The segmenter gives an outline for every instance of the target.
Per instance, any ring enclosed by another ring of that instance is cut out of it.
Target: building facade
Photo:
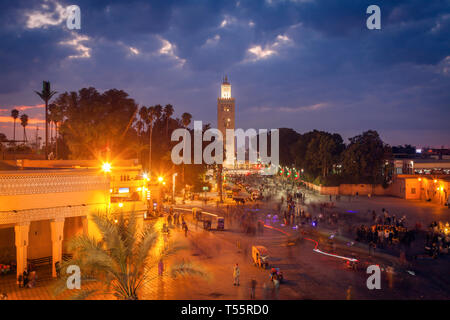
[[[55,262],[62,262],[64,255],[71,256],[67,245],[72,237],[83,234],[99,238],[99,233],[91,219],[92,214],[97,213],[106,214],[113,218],[122,214],[126,216],[133,212],[137,214],[138,225],[142,226],[145,218],[155,202],[160,203],[159,187],[142,176],[142,167],[131,161],[123,161],[112,167],[110,171],[104,172],[95,161],[42,161],[24,160],[19,163],[24,169],[0,171],[0,263],[16,265],[17,275],[21,275],[30,265],[52,264],[52,276],[56,276]]]

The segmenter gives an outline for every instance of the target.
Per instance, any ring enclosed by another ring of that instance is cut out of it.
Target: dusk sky
[[[187,111],[193,115],[193,120],[202,120],[216,126],[216,112],[221,80],[225,74],[229,77],[236,102],[236,121],[239,128],[269,128],[290,127],[301,133],[316,129],[339,133],[346,139],[369,129],[377,130],[384,141],[392,145],[409,143],[418,146],[450,146],[450,0],[360,0],[352,0],[170,1],[129,0],[125,1],[71,1],[55,0],[41,1],[18,0],[0,2],[0,131],[12,137],[11,109],[17,108],[31,116],[28,136],[34,136],[34,125],[39,122],[42,134],[44,116],[41,99],[33,92],[42,88],[42,80],[50,80],[53,89],[60,93],[92,86],[102,91],[114,88],[126,90],[139,105],[172,104],[177,115]],[[366,26],[366,8],[373,3],[381,8],[381,30],[368,30]],[[81,9],[81,30],[67,29],[65,7],[77,4]],[[21,138],[22,129],[15,133]]]

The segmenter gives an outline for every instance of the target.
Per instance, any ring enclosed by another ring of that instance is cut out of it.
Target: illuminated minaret
[[[224,140],[224,147],[226,147],[226,129],[235,129],[235,99],[231,95],[231,85],[228,80],[226,75],[221,86],[221,94],[218,100],[218,113],[217,111],[218,121],[217,119],[218,128],[222,133]],[[235,155],[235,144],[233,141],[233,150],[232,154]]]

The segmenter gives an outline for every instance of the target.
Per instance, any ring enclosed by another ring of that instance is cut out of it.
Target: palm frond
[[[53,292],[55,296],[64,293],[67,289],[67,280],[70,275],[66,273],[67,267],[71,265],[76,265],[80,268],[82,275],[82,290],[71,291],[71,299],[84,299],[98,292],[109,293],[119,299],[138,299],[138,293],[144,284],[155,278],[149,273],[156,264],[151,258],[151,251],[161,233],[152,226],[148,225],[138,230],[137,214],[133,213],[126,220],[122,213],[116,221],[106,215],[98,214],[92,214],[92,220],[100,232],[101,239],[82,235],[72,238],[69,242],[68,250],[73,253],[73,259],[61,263],[61,276],[55,284]],[[173,277],[190,276],[199,276],[207,278],[207,273],[194,265],[184,262],[172,266],[170,273]],[[94,280],[99,287],[94,290],[85,286],[89,276]],[[173,247],[163,252],[164,257],[185,247]]]
[[[141,269],[145,264],[145,262],[149,254],[157,239],[158,235],[153,227],[146,226],[139,237],[139,240],[136,245],[136,269]]]
[[[43,100],[45,100],[45,99],[42,93],[37,91],[34,92]]]
[[[127,257],[131,257],[133,253],[133,249],[137,240],[137,215],[133,210],[130,214],[126,228],[125,233],[125,247],[127,251]]]
[[[92,215],[92,220],[99,230],[102,237],[102,239],[106,246],[106,249],[110,251],[111,256],[115,259],[118,264],[126,263],[125,250],[125,246],[120,236],[119,231],[122,226],[122,222],[117,224],[105,215],[97,213]],[[120,220],[123,221],[123,215]]]

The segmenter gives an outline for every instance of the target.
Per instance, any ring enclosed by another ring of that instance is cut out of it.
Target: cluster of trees
[[[0,151],[13,152],[30,152],[31,150],[26,144],[28,140],[26,132],[26,127],[28,126],[29,118],[27,114],[20,115],[20,111],[14,108],[11,112],[11,116],[13,119],[13,140],[8,140],[4,133],[0,133]],[[16,140],[16,123],[18,118],[23,128],[23,140]]]
[[[170,104],[164,105],[140,106],[123,90],[111,89],[102,93],[94,88],[83,88],[76,92],[65,92],[55,96],[56,92],[50,90],[49,85],[45,86],[41,92],[37,92],[46,104],[47,116],[47,127],[49,131],[48,152],[51,159],[96,159],[100,161],[114,161],[114,159],[123,159],[138,158],[145,169],[154,176],[163,175],[169,176],[173,173],[178,172],[181,179],[177,187],[187,184],[192,186],[194,191],[201,191],[204,185],[203,178],[207,168],[206,165],[174,165],[171,160],[171,152],[174,145],[179,142],[171,142],[171,135],[174,130],[180,128],[187,128],[193,135],[193,130],[188,128],[192,120],[192,115],[184,112],[179,118],[174,116],[174,107]],[[26,150],[32,152],[26,144],[26,133],[25,128],[28,123],[28,116],[23,114],[20,118],[24,131],[24,143],[19,145],[9,141],[10,147],[6,151],[14,152]],[[10,113],[14,120],[14,133],[13,140],[16,141],[15,126],[16,121],[19,117],[19,111],[15,109]],[[0,146],[3,150],[3,143],[9,143],[3,133],[0,137]],[[46,153],[45,143],[39,152]],[[211,126],[207,123],[202,130],[206,130]]]
[[[77,92],[65,92],[56,97],[51,104],[49,100],[57,93],[50,90],[49,83],[39,95],[45,101],[48,112],[46,117],[50,130],[50,142],[49,149],[57,159],[96,159],[100,161],[131,158],[138,158],[146,170],[155,176],[160,174],[169,175],[179,171],[182,184],[191,184],[197,192],[202,188],[206,165],[175,165],[171,160],[171,150],[178,141],[172,142],[171,135],[174,130],[180,128],[189,128],[193,115],[184,112],[180,118],[174,117],[174,106],[168,105],[139,106],[124,90],[111,89],[102,93],[92,87],[81,89]],[[305,169],[303,178],[309,181],[326,185],[334,185],[342,182],[363,183],[386,183],[390,178],[390,170],[386,164],[392,153],[392,148],[383,142],[376,131],[370,130],[349,139],[347,146],[339,134],[315,130],[304,134],[299,134],[294,129],[280,128],[280,165]],[[20,118],[24,131],[24,142],[27,138],[25,128],[28,123],[28,116],[24,113]],[[12,110],[11,115],[14,119],[14,141],[15,139],[15,122],[19,117],[19,110]],[[209,129],[209,124],[204,126],[203,130]]]
[[[390,169],[388,160],[392,157],[391,147],[383,142],[376,131],[370,130],[349,139],[347,146],[340,135],[336,133],[332,134],[327,132],[315,130],[301,135],[292,129],[280,128],[280,165],[305,169],[303,178],[308,181],[328,185],[335,185],[341,183],[387,183],[390,179]]]

